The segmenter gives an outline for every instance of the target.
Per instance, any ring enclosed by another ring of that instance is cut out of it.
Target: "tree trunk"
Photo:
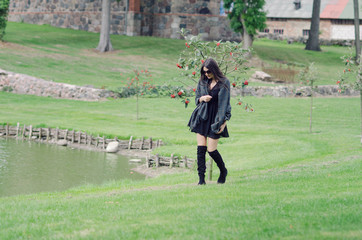
[[[319,35],[320,15],[320,10],[321,0],[314,0],[313,3],[313,9],[311,23],[310,32],[306,47],[305,50],[321,51],[319,43]]]
[[[247,32],[245,29],[243,32],[243,49],[248,49],[252,46],[253,42],[253,37],[248,33]]]
[[[248,49],[252,46],[253,42],[253,36],[251,35],[247,32],[247,28],[245,22],[245,21],[242,16],[241,14],[240,18],[241,24],[242,22],[243,33],[243,37],[242,42],[243,40],[243,44],[242,48],[244,49]],[[246,0],[245,3],[246,5]]]
[[[360,54],[361,50],[360,41],[360,35],[359,18],[359,7],[358,0],[354,0],[354,16],[355,34],[355,38],[356,56],[356,61],[359,62],[360,60]]]
[[[111,0],[102,0],[102,19],[100,36],[100,40],[97,48],[96,49],[101,52],[113,51],[112,45],[110,39],[110,16],[111,4]]]
[[[357,64],[359,64],[358,69],[358,73],[356,82],[356,86],[357,86],[360,92],[360,120],[361,140],[361,145],[362,143],[362,63],[361,61]],[[359,56],[362,56],[362,50],[359,54]]]
[[[360,117],[361,131],[361,145],[362,143],[362,88],[360,91]]]
[[[136,113],[137,111],[136,116],[136,120],[139,120],[139,98],[138,94],[139,94],[137,91],[136,98]]]
[[[311,84],[311,94],[310,109],[310,123],[309,128],[311,134],[312,132],[312,121],[313,105],[313,84]]]
[[[209,169],[208,180],[211,181],[212,181],[212,177],[213,167],[213,160],[211,157],[209,160]]]

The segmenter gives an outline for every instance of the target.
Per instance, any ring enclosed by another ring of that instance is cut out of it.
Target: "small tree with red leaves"
[[[238,79],[234,79],[234,80],[231,84],[232,88],[237,88],[241,89],[241,97],[238,98],[237,101],[236,105],[241,107],[243,109],[248,112],[254,112],[255,110],[255,109],[252,104],[248,103],[243,101],[242,97],[244,96],[244,88],[249,84],[247,80],[243,81],[241,81]]]
[[[199,79],[199,72],[202,65],[206,59],[213,58],[218,64],[222,73],[229,78],[234,77],[233,83],[235,83],[235,87],[239,87],[244,88],[248,83],[244,79],[240,79],[240,73],[244,73],[247,68],[245,64],[247,61],[247,57],[250,53],[250,50],[243,49],[241,43],[226,41],[225,42],[217,41],[206,42],[201,40],[200,36],[189,35],[185,29],[181,29],[181,34],[185,40],[185,48],[181,53],[178,62],[176,65],[181,72],[181,77],[177,80],[187,87],[194,90],[195,84],[197,84]],[[182,102],[183,102],[187,105],[188,101],[184,97]],[[250,110],[249,105],[244,105]],[[176,97],[175,93],[170,93],[172,94]]]
[[[340,80],[336,81],[340,88],[338,92],[343,92],[350,88],[354,89],[360,92],[360,112],[361,138],[360,140],[362,145],[362,67],[361,60],[359,63],[355,61],[355,59],[352,55],[352,53],[349,54],[342,57],[342,58],[344,65],[345,66],[343,71],[340,75]],[[359,59],[361,58],[356,58]]]
[[[137,116],[136,117],[138,121],[139,117],[139,97],[143,97],[143,96],[151,94],[153,89],[155,89],[155,86],[151,84],[152,82],[152,75],[147,69],[145,70],[134,70],[133,73],[132,77],[128,77],[126,82],[122,81],[124,85],[124,86],[120,92],[121,96],[126,96],[128,97],[134,95],[136,96],[136,112]]]
[[[313,106],[313,95],[315,87],[315,82],[317,78],[316,72],[317,73],[315,66],[314,68],[314,63],[311,63],[310,65],[301,70],[299,74],[299,78],[302,84],[303,84],[310,87],[311,92],[310,97],[310,121],[309,128],[311,134],[312,132],[312,126]]]
[[[175,88],[169,88],[172,93],[170,95],[171,98],[176,99],[181,99],[181,102],[185,104],[185,108],[187,108],[187,107],[190,102],[189,96],[193,95],[190,91],[186,91],[181,88],[183,87],[177,87]],[[191,91],[193,92],[196,90],[194,89]]]

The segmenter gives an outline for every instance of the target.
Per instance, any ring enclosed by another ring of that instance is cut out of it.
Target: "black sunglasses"
[[[213,73],[209,70],[203,72],[209,74],[211,73]]]

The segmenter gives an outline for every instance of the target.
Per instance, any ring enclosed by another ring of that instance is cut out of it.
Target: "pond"
[[[139,163],[130,163],[130,158],[117,154],[112,154],[103,152],[91,151],[42,143],[31,141],[24,141],[12,139],[0,138],[0,197],[23,194],[54,191],[62,191],[74,187],[87,184],[102,184],[108,181],[126,179],[140,180],[145,179],[145,175],[140,174],[131,170],[139,165]]]

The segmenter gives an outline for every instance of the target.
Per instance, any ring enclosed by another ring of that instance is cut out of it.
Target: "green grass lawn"
[[[100,54],[95,49],[99,40],[99,34],[81,31],[57,28],[46,25],[41,26],[37,25],[16,23],[9,22],[6,31],[5,44],[0,46],[0,68],[10,71],[27,74],[45,79],[50,80],[78,85],[92,85],[99,88],[101,87],[112,88],[123,86],[120,82],[132,74],[134,69],[149,69],[156,78],[154,79],[155,83],[160,84],[167,82],[172,82],[173,78],[178,75],[176,69],[176,64],[179,56],[179,52],[185,47],[184,41],[180,40],[146,37],[133,37],[114,35],[110,36],[115,52]],[[122,72],[123,76],[119,76]]]
[[[356,239],[362,237],[361,222],[361,177],[362,149],[359,142],[359,98],[315,98],[314,133],[309,135],[309,98],[250,98],[246,99],[258,107],[255,113],[247,113],[238,108],[233,100],[233,115],[229,125],[230,138],[221,140],[219,150],[223,155],[230,173],[226,184],[221,186],[214,183],[219,171],[214,171],[213,181],[202,187],[196,186],[197,176],[195,170],[183,174],[167,175],[139,182],[123,181],[112,182],[102,186],[86,186],[63,192],[0,198],[1,239],[27,238],[34,239],[167,239],[172,238],[183,239]],[[86,102],[26,96],[2,92],[0,96],[0,122],[36,124],[78,129],[96,133],[113,134],[122,137],[131,135],[161,138],[168,144],[154,151],[165,155],[173,153],[195,157],[196,147],[195,136],[185,127],[194,106],[185,109],[182,104],[168,98],[141,99],[141,120],[137,121],[134,110],[135,99],[130,98],[99,102]]]
[[[99,88],[104,87],[111,89],[123,86],[121,82],[131,75],[134,69],[149,69],[153,75],[153,82],[157,85],[168,83],[180,86],[180,82],[173,80],[180,76],[176,65],[180,52],[185,48],[184,40],[147,37],[146,36],[132,37],[117,35],[112,35],[111,40],[115,51],[101,54],[95,51],[99,38],[99,34],[68,29],[55,28],[48,25],[37,25],[9,22],[6,29],[5,44],[0,45],[0,68],[10,71],[27,74],[49,80],[79,85],[92,85]],[[275,41],[264,39],[259,39],[254,42],[253,47],[256,57],[267,65],[277,67],[291,65],[296,65],[295,70],[301,70],[301,66],[307,66],[314,61],[318,74],[317,85],[334,85],[339,78],[339,74],[343,69],[342,56],[350,52],[349,48],[334,46],[322,46],[322,52],[306,51],[303,44],[288,44],[284,41]],[[259,70],[260,66],[255,64],[245,75],[245,77],[251,76],[255,70]],[[251,82],[250,85],[266,85],[264,84]]]
[[[189,172],[161,176],[143,181],[126,180],[110,182],[100,186],[87,185],[62,192],[43,193],[0,198],[0,239],[362,239],[361,191],[362,150],[360,142],[360,98],[314,98],[313,133],[309,134],[309,98],[262,98],[246,97],[245,101],[253,104],[257,111],[248,113],[237,107],[236,101],[232,99],[232,117],[228,125],[230,138],[220,140],[218,149],[224,158],[229,172],[226,185],[215,184],[219,172],[214,165],[213,181],[204,186],[196,186],[198,176],[194,168]],[[119,51],[100,55],[90,50],[96,46],[98,39],[97,34],[65,29],[14,23],[9,23],[6,39],[10,47],[0,48],[0,68],[62,82],[67,76],[72,84],[116,87],[120,71],[126,72],[145,63],[151,71],[158,66],[160,84],[175,74],[173,61],[177,61],[178,53],[184,46],[183,41],[177,40],[136,37],[112,36],[112,42]],[[135,98],[88,102],[49,98],[0,92],[0,123],[38,125],[73,129],[125,138],[131,136],[161,139],[167,144],[153,152],[165,155],[174,154],[196,158],[196,137],[186,126],[194,105],[193,100],[187,109],[178,101],[168,98],[140,98],[140,120],[136,120]],[[265,52],[279,45],[281,51],[302,46],[265,41],[272,46],[261,51]],[[302,59],[317,59],[321,55],[308,53]],[[329,73],[335,70],[337,63],[330,66]],[[254,43],[256,49],[262,41]],[[158,46],[163,46],[163,50],[157,51]],[[293,49],[301,55],[305,52]],[[11,50],[20,47],[22,51]],[[264,58],[273,58],[268,54]]]
[[[278,68],[280,65],[286,69],[286,65],[295,65],[295,70],[300,70],[304,66],[310,66],[308,65],[314,61],[317,72],[316,85],[331,85],[336,84],[339,76],[343,71],[344,66],[341,57],[350,53],[352,50],[346,47],[336,46],[321,46],[322,51],[320,52],[304,50],[305,46],[304,44],[298,43],[289,44],[285,41],[273,41],[266,39],[259,39],[253,43],[253,47],[258,57],[262,59],[265,63]]]

